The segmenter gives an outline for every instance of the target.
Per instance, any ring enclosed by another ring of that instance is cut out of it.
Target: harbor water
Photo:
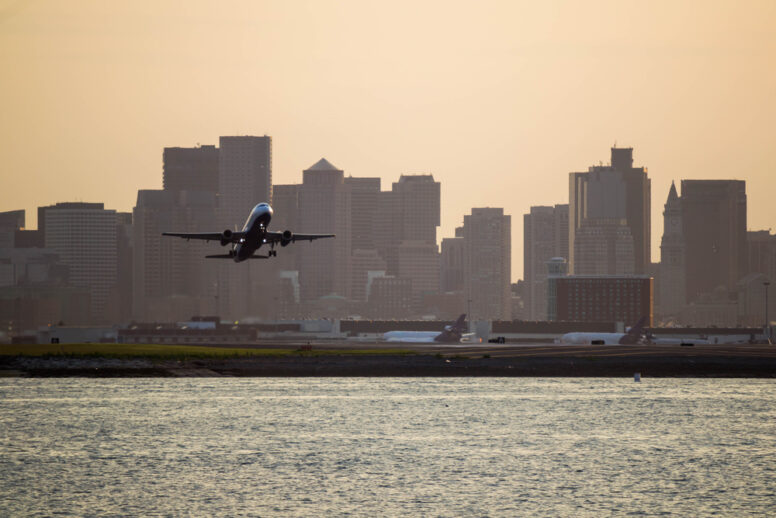
[[[0,516],[605,516],[764,516],[776,510],[776,382],[771,380],[721,379],[643,379],[637,384],[632,377],[619,379],[384,378],[0,379]]]

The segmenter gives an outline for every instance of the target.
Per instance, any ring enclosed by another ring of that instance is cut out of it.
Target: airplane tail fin
[[[450,326],[445,326],[445,329],[433,339],[437,342],[447,343],[460,342],[463,332],[466,330],[465,325],[465,320],[466,314],[461,314],[455,323]]]
[[[453,323],[452,329],[458,332],[459,333],[463,333],[465,330],[465,321],[466,315],[465,313],[460,315],[454,324]]]
[[[644,326],[647,321],[647,316],[642,316],[636,324],[630,328],[626,334],[620,339],[619,344],[636,344],[641,337],[644,331]]]

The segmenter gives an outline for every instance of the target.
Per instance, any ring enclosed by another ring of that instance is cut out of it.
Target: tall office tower
[[[760,231],[751,231],[747,232],[748,253],[748,273],[763,273],[771,283],[776,287],[776,234],[771,234],[769,230],[764,230]]]
[[[18,231],[24,228],[25,224],[25,210],[15,210],[13,211],[0,212],[0,248],[13,248],[15,245],[15,236]]]
[[[367,290],[367,286],[371,277],[378,275],[384,276],[386,272],[386,264],[384,260],[375,249],[353,249],[351,257],[351,299],[359,303],[368,301]]]
[[[219,182],[218,219],[222,229],[238,230],[242,228],[251,209],[260,202],[272,203],[272,171],[271,138],[267,136],[224,136],[219,139]],[[220,316],[232,319],[238,319],[248,316],[258,317],[253,295],[260,288],[255,284],[262,281],[262,276],[266,274],[259,261],[248,261],[249,264],[238,264],[227,261],[219,261],[218,299]]]
[[[685,253],[685,241],[682,226],[682,204],[673,181],[663,211],[664,221],[664,229],[661,244],[661,261],[659,265],[659,286],[657,290],[656,312],[662,317],[678,315],[686,304]]]
[[[219,150],[213,145],[207,145],[194,148],[186,148],[176,147],[164,148],[163,155],[163,189],[171,191],[201,191],[218,192],[219,186]]]
[[[385,260],[380,257],[377,248],[375,237],[375,228],[381,182],[380,178],[356,177],[345,177],[344,182],[351,192],[351,230],[352,240],[350,281],[351,297],[353,301],[366,301],[366,287],[368,271],[386,271]]]
[[[402,241],[421,241],[436,245],[436,227],[440,225],[440,183],[434,181],[432,174],[422,175],[402,175],[398,182],[392,183],[392,190],[380,192],[377,199],[377,209],[374,230],[374,241],[379,253],[386,261],[389,275],[399,275],[399,247]]]
[[[463,227],[456,227],[456,237],[452,238],[444,238],[441,244],[440,267],[440,291],[443,293],[463,291],[464,287],[464,268],[465,246],[463,235]]]
[[[412,289],[413,301],[416,308],[421,309],[422,296],[436,294],[439,290],[439,282],[440,262],[437,244],[416,240],[404,240],[399,246],[399,277],[412,280]]]
[[[132,213],[117,213],[117,288],[115,292],[116,304],[114,309],[116,322],[127,323],[132,319],[133,301],[133,236]]]
[[[635,274],[633,237],[624,220],[614,219],[610,220],[602,219],[586,219],[577,230],[574,244],[576,261],[575,266],[576,275],[626,275]]]
[[[170,321],[170,315],[163,311],[164,298],[172,293],[180,271],[175,264],[173,255],[174,239],[161,236],[162,232],[173,230],[174,197],[173,192],[161,190],[139,190],[135,207],[133,211],[133,224],[132,228],[133,242],[133,312],[133,319],[149,321]],[[187,244],[195,244],[194,240]],[[190,252],[197,253],[198,249]]]
[[[464,235],[466,251],[464,268],[465,288],[465,297],[471,313],[471,320],[509,320],[511,316],[511,216],[503,214],[503,208],[473,208],[471,215],[464,215]]]
[[[177,270],[169,295],[186,298],[191,310],[197,314],[213,314],[216,310],[214,304],[218,275],[213,260],[204,257],[209,254],[222,253],[217,243],[198,240],[187,241],[182,239],[164,238],[172,241],[171,248],[173,260]],[[213,228],[217,210],[217,194],[211,191],[199,190],[185,190],[173,194],[175,207],[172,212],[171,228],[165,230],[179,232],[198,232]]]
[[[337,238],[317,241],[307,246],[298,244],[300,257],[300,276],[301,298],[303,303],[313,302],[323,296],[334,294],[348,298],[350,289],[349,279],[351,247],[351,203],[350,188],[344,182],[344,173],[325,159],[321,160],[303,172],[303,181],[299,193],[299,227],[305,233],[335,233]]]
[[[570,173],[569,206],[569,272],[578,273],[576,267],[576,253],[578,249],[575,245],[576,235],[587,219],[588,228],[601,222],[603,226],[610,227],[612,222],[618,220],[623,221],[633,240],[633,262],[635,274],[645,274],[650,264],[650,220],[651,182],[644,167],[633,168],[632,148],[611,148],[611,164],[607,166],[591,166],[587,172]],[[605,234],[623,234],[622,230],[608,229],[601,231]],[[604,270],[602,266],[596,270]]]
[[[418,175],[401,175],[399,181],[393,183],[392,191],[399,195],[400,212],[394,215],[394,218],[401,227],[400,240],[405,241],[423,241],[429,243],[436,244],[436,229],[440,224],[440,211],[441,183],[435,181],[432,174],[420,174]]]
[[[374,240],[375,232],[375,221],[381,182],[380,178],[358,177],[346,177],[343,182],[351,189],[351,222],[352,244],[353,250],[361,249],[366,250],[377,248]]]
[[[539,206],[531,207],[529,214],[524,214],[524,280],[526,284],[526,317],[531,320],[547,320],[547,269],[546,264],[551,258],[560,257],[567,258],[568,252],[568,205],[557,205],[553,207],[547,206]]]
[[[389,275],[398,275],[398,248],[402,234],[402,226],[400,217],[398,216],[401,212],[401,199],[398,192],[390,191],[381,191],[378,196],[377,203],[377,209],[375,223],[374,242],[379,254],[386,262],[387,271]]]
[[[273,201],[272,205],[274,212],[270,227],[276,231],[290,230],[304,233],[306,230],[299,228],[299,195],[300,185],[296,184],[273,185]],[[298,244],[284,247],[278,250],[278,255],[273,260],[279,271],[299,271],[299,257]]]
[[[110,316],[108,305],[112,293],[116,290],[118,278],[117,269],[117,218],[115,210],[105,210],[103,203],[59,203],[53,206],[39,207],[39,214],[43,215],[44,238],[45,246],[58,254],[62,263],[69,267],[69,281],[73,286],[87,288],[91,298],[91,320],[96,323],[108,323]]]
[[[163,172],[164,190],[172,193],[174,207],[172,221],[172,231],[185,232],[195,232],[210,228],[217,228],[217,195],[219,187],[219,149],[212,145],[193,148],[165,148],[163,156],[164,167]],[[214,252],[213,243],[208,244],[200,242],[191,247],[191,242],[175,239],[172,245],[173,260],[179,271],[168,295],[177,298],[176,304],[191,312],[212,314],[218,312],[214,305],[218,278],[218,268],[203,256]]]
[[[710,293],[719,286],[725,287],[729,293],[735,292],[737,283],[746,273],[747,265],[746,202],[745,181],[731,180],[681,180],[681,202],[683,231],[685,240],[686,262],[686,294],[688,303],[694,301],[703,293]]]

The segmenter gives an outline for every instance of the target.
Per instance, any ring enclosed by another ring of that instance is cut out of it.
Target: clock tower
[[[660,317],[676,317],[686,304],[685,277],[685,243],[682,220],[681,200],[677,192],[673,181],[664,208],[664,230],[661,243],[661,259],[659,273],[659,285],[657,305],[657,312]]]

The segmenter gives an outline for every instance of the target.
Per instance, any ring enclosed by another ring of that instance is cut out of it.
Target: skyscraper
[[[299,191],[299,227],[305,233],[336,233],[336,239],[326,240],[315,243],[314,247],[300,243],[296,245],[301,258],[300,265],[301,300],[309,304],[323,296],[334,294],[348,298],[350,289],[351,223],[351,203],[350,188],[344,183],[344,172],[323,158],[303,172],[303,182]]]
[[[463,227],[456,227],[456,237],[442,239],[441,245],[440,264],[440,291],[444,293],[449,292],[458,292],[463,291],[464,285],[465,241],[463,237]]]
[[[139,190],[136,205],[133,211],[133,309],[132,313],[134,318],[140,320],[166,320],[168,315],[154,314],[163,303],[158,301],[172,293],[178,271],[175,267],[173,254],[174,240],[163,237],[162,232],[173,230],[173,192],[161,190]]]
[[[607,227],[599,232],[585,231],[594,236],[616,236],[616,240],[606,242],[616,246],[617,241],[622,248],[626,232],[631,235],[633,250],[633,271],[638,274],[646,274],[650,263],[650,220],[651,182],[647,175],[646,167],[632,167],[632,148],[611,148],[611,164],[607,166],[591,166],[586,173],[570,173],[569,208],[569,271],[578,274],[575,242],[580,229],[584,225],[589,229],[596,226]],[[616,224],[627,227],[627,230],[610,228]],[[606,254],[607,258],[614,251],[610,250]],[[600,265],[596,270],[605,270]],[[630,261],[619,261],[624,264]],[[618,274],[627,272],[613,272]]]
[[[273,185],[273,200],[272,205],[274,212],[272,222],[272,228],[277,231],[284,231],[289,229],[298,232],[305,232],[299,225],[299,195],[300,185],[296,184]],[[299,251],[297,246],[292,245],[285,247],[278,251],[277,257],[273,260],[276,264],[279,271],[299,271]]]
[[[353,250],[359,249],[366,250],[375,249],[375,220],[377,213],[377,206],[381,183],[380,178],[360,177],[346,177],[343,182],[351,190],[351,218],[352,246]]]
[[[553,207],[547,206],[539,206],[531,207],[529,214],[524,214],[524,277],[527,295],[526,306],[527,318],[533,320],[547,320],[547,269],[546,264],[551,258],[560,257],[567,259],[568,251],[568,205],[557,205]]]
[[[401,228],[400,241],[422,241],[427,243],[436,244],[436,229],[440,224],[440,208],[441,184],[435,181],[432,174],[419,174],[417,175],[401,175],[399,181],[393,183],[392,190],[399,196],[400,212],[394,215],[394,220]]]
[[[682,203],[679,197],[674,183],[672,183],[664,209],[664,229],[661,244],[661,256],[658,293],[659,297],[656,304],[657,312],[660,316],[674,316],[679,314],[686,304],[686,281],[685,240],[682,222]]]
[[[241,229],[251,209],[260,202],[272,203],[272,167],[271,138],[267,136],[222,136],[219,141],[219,185],[218,218],[222,229],[237,230]],[[254,283],[261,282],[263,271],[259,261],[251,261],[245,265],[238,265],[229,261],[219,261],[218,297],[220,314],[231,319],[237,319],[249,316],[257,316],[257,308],[253,307],[253,294],[259,289]]]
[[[91,320],[96,323],[106,323],[110,321],[109,302],[117,287],[118,276],[117,267],[117,218],[115,210],[105,210],[103,203],[59,203],[55,205],[39,208],[39,213],[42,217],[45,247],[52,250],[58,254],[62,263],[68,266],[70,285],[89,289],[91,298]]]
[[[710,293],[719,286],[723,286],[729,294],[735,292],[737,282],[746,274],[747,264],[747,202],[745,181],[733,180],[681,180],[681,200],[682,222],[686,255],[686,294],[688,303],[696,300],[700,294]]]
[[[464,215],[465,263],[464,273],[465,285],[465,297],[471,312],[470,319],[475,320],[511,320],[511,216],[503,214],[503,208],[473,208],[471,215]]]
[[[399,246],[399,277],[411,280],[414,305],[420,311],[423,296],[436,294],[439,290],[439,282],[440,262],[437,244],[418,240],[403,240]]]
[[[169,191],[199,191],[218,192],[219,186],[219,150],[213,145],[206,145],[194,148],[170,147],[163,149],[163,189]]]

